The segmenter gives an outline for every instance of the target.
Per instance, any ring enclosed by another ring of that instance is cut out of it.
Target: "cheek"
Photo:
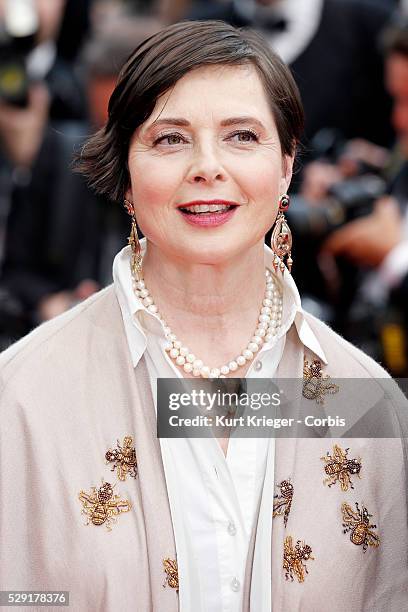
[[[167,169],[164,164],[149,162],[144,162],[140,164],[132,164],[130,168],[131,182],[133,202],[136,208],[142,206],[144,210],[148,207],[151,212],[162,209],[166,204],[170,204],[174,198],[180,181],[178,174],[174,169]]]
[[[256,203],[264,209],[266,204],[272,205],[277,202],[280,192],[281,173],[280,166],[277,162],[269,158],[256,161],[248,161],[248,163],[242,165],[239,172],[235,172],[242,189],[247,195],[250,200]]]

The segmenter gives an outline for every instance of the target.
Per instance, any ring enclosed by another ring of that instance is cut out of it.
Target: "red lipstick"
[[[202,227],[215,227],[224,224],[232,217],[239,206],[237,202],[218,199],[211,200],[198,200],[185,203],[179,205],[178,208],[183,217],[189,224]],[[210,205],[213,209],[215,206],[219,206],[220,210],[206,210]],[[202,209],[200,211],[198,207]]]

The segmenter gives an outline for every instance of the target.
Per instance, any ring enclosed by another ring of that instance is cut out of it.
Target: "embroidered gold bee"
[[[308,570],[305,561],[314,560],[314,558],[311,554],[312,550],[310,546],[298,540],[295,546],[293,546],[293,541],[291,536],[286,536],[284,543],[284,552],[283,567],[285,571],[285,577],[287,581],[290,578],[293,583],[294,579],[294,575],[295,575],[299,583],[304,582],[305,574],[308,574]]]
[[[348,454],[349,448],[344,450],[336,444],[333,447],[333,453],[331,456],[328,450],[325,456],[321,457],[321,460],[325,461],[324,470],[328,477],[322,481],[330,487],[339,482],[342,491],[345,492],[350,488],[355,489],[351,480],[351,475],[357,475],[360,479],[360,472],[362,467],[361,458],[353,459],[348,459]]]
[[[108,530],[111,531],[111,524],[117,522],[115,517],[122,513],[127,512],[131,510],[131,505],[129,501],[120,499],[120,496],[113,494],[113,488],[110,483],[104,482],[100,488],[92,487],[90,493],[81,490],[78,497],[82,505],[82,514],[87,515],[87,520],[86,525],[92,524],[96,526],[105,524]]]
[[[112,472],[116,469],[119,480],[124,481],[127,475],[136,478],[137,474],[137,467],[136,452],[133,443],[133,438],[130,436],[125,436],[122,445],[121,445],[117,439],[117,448],[113,449],[109,448],[105,455],[105,458],[108,463],[113,463]]]
[[[317,404],[323,405],[325,400],[325,395],[338,393],[339,389],[338,385],[326,381],[330,379],[330,375],[323,375],[322,370],[322,363],[318,360],[314,360],[310,365],[306,357],[304,357],[303,380],[303,385],[302,394],[306,399],[315,400]]]
[[[342,504],[341,509],[343,520],[343,534],[350,533],[350,541],[357,546],[363,545],[363,552],[366,552],[368,546],[378,547],[380,543],[380,538],[372,530],[378,527],[374,524],[370,524],[370,518],[372,516],[363,504],[361,511],[357,502],[355,502],[357,512],[354,511],[349,504],[345,503]]]
[[[169,587],[176,589],[177,593],[179,590],[179,582],[177,561],[166,557],[163,561],[164,570],[166,574],[166,582],[163,586],[165,587],[167,582]]]
[[[286,527],[291,507],[293,497],[294,489],[289,479],[287,480],[283,480],[278,486],[280,490],[280,494],[274,494],[273,513],[273,518],[283,515],[284,525]]]

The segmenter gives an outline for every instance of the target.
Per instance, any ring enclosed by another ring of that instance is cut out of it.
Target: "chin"
[[[195,242],[195,245],[190,245],[189,249],[186,245],[186,250],[182,252],[184,257],[187,252],[189,264],[190,263],[205,265],[213,265],[226,263],[242,252],[242,248],[237,248],[237,243],[234,244],[224,239],[223,241],[213,240]]]

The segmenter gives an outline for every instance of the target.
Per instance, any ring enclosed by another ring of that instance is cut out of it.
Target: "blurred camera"
[[[293,230],[297,236],[309,237],[315,240],[322,241],[337,229],[351,221],[370,214],[373,210],[376,200],[388,193],[388,182],[383,178],[384,166],[375,164],[371,160],[354,158],[353,163],[354,175],[335,183],[329,188],[327,196],[318,202],[310,202],[301,195],[291,195],[291,208],[287,211],[287,216]],[[348,154],[350,142],[346,140],[338,130],[330,128],[324,128],[315,135],[310,144],[310,150],[314,152],[311,160],[324,161],[335,165]]]
[[[6,0],[0,28],[0,99],[8,104],[20,107],[26,107],[28,103],[29,80],[27,70],[27,57],[34,47],[39,26],[38,14],[33,0]]]
[[[335,184],[330,188],[328,197],[316,204],[311,203],[301,196],[292,196],[290,208],[287,213],[288,221],[297,235],[306,235],[316,239],[324,240],[333,231],[353,220],[371,213],[377,199],[387,194],[387,182],[379,176],[372,174],[364,174],[364,175],[351,178]]]

